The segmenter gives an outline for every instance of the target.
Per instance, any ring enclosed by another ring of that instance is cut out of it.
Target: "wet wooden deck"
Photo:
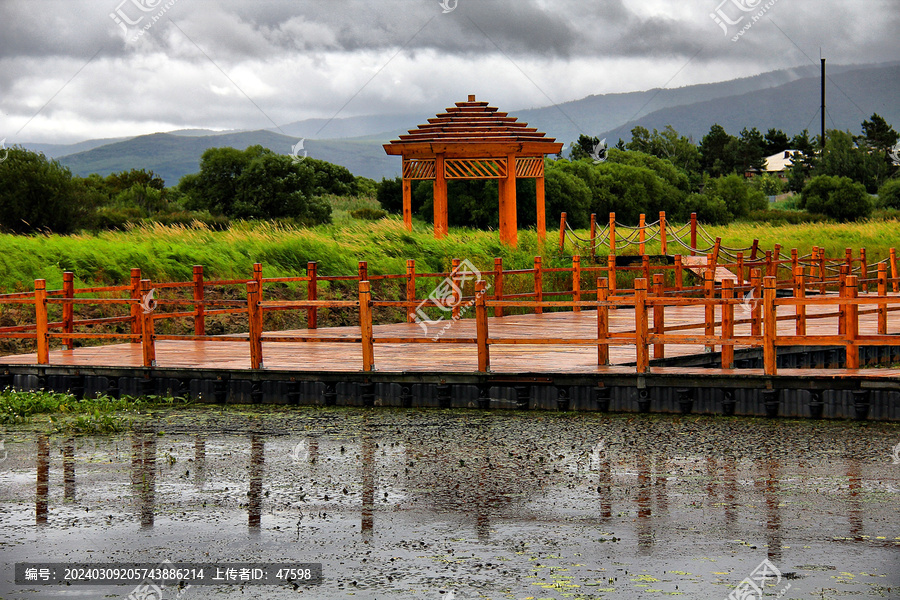
[[[474,340],[476,333],[473,319],[430,325],[427,332],[418,324],[375,325],[375,368],[382,373],[469,373],[478,371],[477,352],[475,343],[379,343],[379,338],[432,339],[447,325],[441,340]],[[635,349],[633,345],[610,345],[610,366],[597,366],[597,345],[557,344],[530,344],[524,343],[491,345],[491,371],[495,373],[536,373],[559,374],[634,373]],[[263,342],[263,359],[266,371],[323,372],[358,372],[363,369],[359,327],[349,326],[265,333],[269,337],[341,338],[349,342]],[[597,312],[586,310],[582,312],[559,312],[540,315],[515,315],[489,319],[489,338],[523,340],[546,339],[597,339]],[[215,341],[161,340],[156,342],[157,366],[161,368],[213,370],[250,370],[249,343],[234,341]],[[50,351],[50,367],[107,367],[142,368],[141,344],[128,343]],[[678,333],[703,333],[705,308],[698,306],[668,307],[665,312],[666,327],[694,326]],[[809,306],[807,331],[811,334],[834,335],[837,331],[837,317],[813,318],[833,308]],[[628,307],[610,311],[610,333],[634,332],[634,311]],[[665,358],[691,356],[705,353],[704,345],[666,345]],[[35,353],[0,357],[1,365],[37,365]],[[876,314],[862,314],[860,318],[860,335],[875,334],[877,330]],[[900,370],[868,369],[867,376],[900,377]],[[794,334],[794,321],[779,321],[778,330],[781,335]],[[748,322],[735,327],[736,335],[750,335],[750,326]],[[900,334],[900,321],[889,319],[889,333]],[[779,310],[779,318],[793,315],[793,307],[784,307]],[[745,319],[750,316],[739,308],[735,312],[736,319]],[[790,370],[779,370],[780,375],[797,375]],[[674,369],[654,367],[655,373]],[[693,369],[678,368],[684,374]],[[717,369],[701,369],[706,374]],[[752,370],[739,371],[750,375]]]

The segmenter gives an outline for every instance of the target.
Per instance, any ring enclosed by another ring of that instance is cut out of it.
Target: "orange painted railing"
[[[460,343],[477,345],[479,370],[490,369],[490,346],[506,344],[597,345],[598,365],[609,364],[609,346],[635,345],[638,372],[647,372],[650,358],[664,358],[666,345],[697,344],[722,348],[722,368],[733,368],[734,346],[763,347],[766,374],[775,374],[774,348],[786,346],[842,346],[848,348],[846,368],[857,368],[859,346],[895,344],[895,338],[887,335],[888,313],[900,310],[900,296],[890,295],[889,288],[897,291],[895,260],[876,263],[873,277],[864,280],[850,274],[852,257],[847,255],[836,277],[821,267],[825,258],[802,262],[795,251],[788,260],[769,253],[762,259],[720,265],[710,253],[700,285],[685,285],[683,261],[677,255],[672,265],[651,265],[646,254],[637,266],[616,266],[614,258],[604,266],[584,266],[576,255],[570,267],[545,268],[539,256],[531,269],[504,270],[501,258],[494,259],[494,269],[475,273],[457,259],[451,272],[416,274],[415,261],[408,260],[405,274],[369,275],[367,263],[361,262],[356,276],[318,276],[316,263],[309,263],[305,277],[264,278],[262,265],[255,264],[250,279],[206,280],[202,266],[195,266],[191,282],[154,283],[141,277],[140,269],[132,269],[130,286],[75,288],[72,273],[65,273],[63,290],[46,290],[45,280],[36,280],[34,292],[0,295],[0,305],[34,306],[35,323],[0,328],[0,339],[35,339],[38,364],[49,364],[51,340],[59,339],[64,349],[73,349],[75,339],[141,343],[144,367],[156,366],[155,342],[163,340],[223,341],[249,343],[252,369],[264,368],[262,342],[346,342],[363,344],[363,371],[375,368],[374,343]],[[476,338],[374,338],[373,311],[379,307],[404,308],[409,323],[428,318],[422,305],[429,299],[417,299],[417,281],[437,279],[439,291],[431,310],[447,310],[455,320],[461,317],[462,308],[475,306]],[[589,339],[514,339],[490,338],[487,311],[500,318],[510,309],[541,311],[563,309],[598,311],[598,337]],[[266,336],[263,317],[266,312],[292,310],[306,312],[308,329],[316,329],[319,308],[359,311],[360,337]],[[206,317],[221,314],[247,314],[248,334],[214,336],[206,335]],[[306,282],[307,299],[294,301],[266,301],[265,284]],[[318,284],[322,282],[356,281],[359,295],[353,300],[318,300]],[[705,306],[704,322],[666,326],[665,307],[688,305]],[[609,310],[621,306],[635,307],[634,331],[609,333]],[[76,306],[128,306],[128,315],[90,319],[75,319]],[[406,293],[406,300],[374,300],[372,283],[397,279]],[[189,317],[193,322],[193,335],[157,335],[156,321]],[[207,299],[206,287],[246,286],[246,300]],[[837,316],[838,327],[834,335],[807,335],[808,320]],[[878,333],[874,336],[859,336],[859,315],[877,313]],[[512,276],[532,279],[534,291],[509,294],[503,288]],[[78,327],[130,323],[130,333],[103,333],[76,331]],[[151,290],[188,290],[189,299],[154,298]],[[561,275],[571,289],[545,290],[547,274]],[[737,278],[717,284],[713,276],[718,265],[733,269]],[[619,289],[616,284],[618,272],[635,273],[634,289]],[[794,321],[794,336],[777,335],[780,321]],[[733,306],[751,304],[750,317],[736,320]],[[48,307],[61,304],[61,321],[50,321]],[[750,335],[735,335],[734,326],[749,323]],[[796,314],[778,315],[778,307],[797,306]],[[835,307],[835,311],[809,314],[808,307]],[[870,282],[877,286],[876,295],[857,296],[859,291],[868,292]],[[790,289],[793,297],[776,298],[777,289]],[[791,276],[780,281],[776,276],[791,267]],[[863,260],[859,267],[867,275],[872,272]],[[682,333],[702,328],[704,334]]]

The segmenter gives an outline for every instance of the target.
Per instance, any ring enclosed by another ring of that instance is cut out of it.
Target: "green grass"
[[[310,228],[266,222],[238,222],[228,231],[214,231],[206,227],[149,225],[118,231],[65,236],[55,235],[0,235],[0,293],[33,289],[33,279],[46,279],[50,289],[60,289],[64,270],[74,271],[78,287],[127,283],[131,267],[141,268],[144,277],[156,281],[189,281],[194,264],[204,265],[207,279],[250,277],[253,262],[263,263],[265,277],[305,276],[307,261],[318,261],[320,275],[355,275],[358,261],[367,260],[371,274],[405,273],[407,258],[415,258],[417,273],[448,271],[453,257],[468,258],[480,269],[491,269],[494,257],[503,257],[506,269],[531,268],[534,256],[543,255],[545,267],[568,266],[574,249],[568,243],[563,256],[557,254],[556,233],[550,230],[546,248],[540,248],[534,230],[519,231],[519,247],[514,249],[501,245],[497,232],[453,228],[443,240],[434,240],[431,225],[416,221],[413,232],[407,232],[400,219],[394,216],[376,221],[357,220],[348,217],[335,224]],[[745,223],[705,227],[711,237],[721,236],[726,247],[744,247],[759,238],[762,251],[780,243],[786,255],[795,247],[803,256],[815,245],[825,247],[828,257],[843,257],[845,248],[867,248],[870,262],[886,257],[890,247],[900,247],[900,221],[873,221],[847,224],[811,223],[792,225]],[[338,211],[348,214],[359,207],[348,200]],[[659,253],[659,242],[647,244],[648,253]],[[619,248],[619,254],[636,253],[636,248]],[[670,244],[669,252],[676,252],[676,245]],[[359,208],[370,203],[361,199]]]
[[[129,427],[133,416],[139,411],[154,408],[162,408],[188,404],[188,400],[180,398],[157,396],[112,398],[107,396],[79,399],[70,394],[54,392],[36,391],[15,391],[7,389],[0,393],[0,425],[11,425],[28,423],[36,416],[48,416],[51,428],[58,432],[81,433],[110,433],[124,430]]]

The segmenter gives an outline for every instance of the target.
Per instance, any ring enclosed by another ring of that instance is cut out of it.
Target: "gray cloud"
[[[408,111],[430,114],[472,92],[510,110],[581,98],[585,95],[725,80],[778,68],[802,66],[817,58],[820,45],[832,63],[867,63],[896,59],[899,55],[900,0],[780,0],[735,44],[709,16],[721,0],[691,0],[687,3],[564,0],[458,0],[457,9],[443,15],[439,0],[293,0],[289,1],[199,0],[6,0],[0,4],[0,138],[18,131],[57,91],[62,90],[20,135],[20,139],[101,137],[180,127],[255,128],[307,118],[339,116]],[[146,25],[162,9],[165,13],[134,43],[125,43],[122,32],[110,14]]]

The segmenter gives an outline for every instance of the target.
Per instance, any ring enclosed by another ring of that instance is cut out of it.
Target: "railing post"
[[[637,278],[634,282],[635,320],[635,331],[636,363],[637,373],[641,374],[649,372],[649,350],[648,345],[649,329],[648,324],[647,297],[648,283],[646,279],[642,278]]]
[[[141,321],[141,336],[143,363],[144,367],[156,367],[155,340],[155,325],[152,312],[148,311],[145,302],[145,306],[139,306]],[[151,281],[147,279],[140,279],[140,299],[148,299],[151,291]]]
[[[499,301],[503,301],[503,288],[504,284],[503,269],[503,263],[501,257],[494,258],[494,280],[495,300]],[[494,317],[503,317],[503,307],[498,306],[494,308]]]
[[[775,243],[773,250],[773,270],[771,274],[773,276],[778,277],[779,262],[781,257],[781,244]]]
[[[358,261],[358,282],[368,281],[368,265],[366,261]]]
[[[609,241],[610,255],[614,255],[616,251],[615,228],[616,228],[615,219],[615,213],[613,212],[609,214]]]
[[[263,301],[263,268],[261,263],[254,263],[253,268],[253,280],[259,284],[258,292],[259,296],[259,301]]]
[[[846,363],[845,367],[848,369],[858,369],[860,365],[859,354],[859,348],[856,342],[859,334],[859,305],[855,304],[847,304],[845,311],[845,336],[847,340],[846,353]],[[846,291],[845,298],[854,299],[858,297],[858,277],[854,275],[849,275],[846,281]]]
[[[596,225],[597,227],[596,218],[596,213],[592,213],[590,220],[590,242],[591,246],[590,251],[590,256],[592,260],[595,257],[596,253]]]
[[[48,312],[47,305],[46,280],[42,279],[38,279],[34,281],[35,294],[34,292],[35,304],[36,340],[37,360],[38,364],[49,364]]]
[[[411,323],[415,322],[415,316],[414,309],[416,305],[415,263],[415,259],[408,259],[406,267],[406,298],[408,305],[406,309],[407,317],[407,322]]]
[[[653,309],[653,329],[655,334],[661,336],[665,334],[665,306],[661,304],[654,304]],[[655,298],[664,299],[664,275],[660,273],[653,274],[653,294]],[[660,359],[665,357],[665,344],[659,341],[654,343],[653,358]]]
[[[560,219],[559,240],[559,252],[562,253],[564,249],[565,239],[566,213],[562,211]]]
[[[460,285],[461,279],[459,274],[459,270],[461,263],[461,259],[457,258],[453,258],[451,262],[451,271],[450,278],[453,284],[452,287],[452,292],[453,304],[451,308],[451,314],[454,321],[460,319],[460,306],[464,295]]]
[[[806,287],[803,267],[798,265],[794,271],[794,298],[803,299],[806,297]],[[799,304],[795,306],[796,316],[796,336],[805,336],[807,324],[807,308],[806,304]]]
[[[881,297],[886,297],[887,293],[887,265],[883,262],[879,262],[877,268],[877,273],[878,285],[877,294]],[[878,320],[877,331],[878,335],[887,335],[887,327],[888,305],[885,303],[878,305]]]
[[[852,274],[852,270],[853,254],[852,248],[845,248],[845,263],[849,269],[849,273]]]
[[[605,366],[609,364],[609,346],[607,342],[609,335],[609,308],[605,303],[609,298],[608,278],[597,278],[597,298],[598,304],[597,308],[598,340],[598,366]]]
[[[718,264],[721,246],[721,237],[716,237],[715,242],[712,254],[713,260],[713,264],[716,265]]]
[[[132,335],[141,336],[141,308],[139,302],[131,304],[130,314],[131,316],[131,331]],[[141,269],[137,268],[132,268],[130,272],[131,286],[131,299],[140,301],[141,297],[140,283],[141,281]],[[140,343],[140,340],[135,338],[131,343]]]
[[[667,255],[667,245],[666,222],[666,215],[665,211],[660,211],[659,216],[660,237],[661,249],[661,255]]]
[[[475,283],[476,334],[477,342],[478,368],[478,372],[488,372],[490,369],[490,358],[488,341],[488,323],[487,310],[485,302],[485,294],[486,282],[482,280]]]
[[[363,371],[368,372],[374,370],[374,351],[373,334],[372,311],[371,292],[369,280],[361,280],[359,283],[359,302],[360,324],[362,349],[363,367]]]
[[[761,317],[762,285],[762,272],[758,269],[751,269],[751,275],[750,279],[751,289],[751,298],[756,300],[751,303],[751,336],[757,336],[761,335]]]
[[[898,265],[896,252],[895,248],[890,248],[891,277],[892,281],[892,288],[894,293],[900,293],[900,279],[898,279]]]
[[[775,276],[767,276],[764,280],[763,302],[764,318],[764,344],[763,351],[764,373],[767,375],[775,375],[777,371],[776,362],[777,316],[775,303],[777,286],[777,282]]]
[[[193,300],[196,302],[203,302],[205,298],[204,273],[204,267],[201,265],[193,265]],[[197,303],[194,307],[194,331],[195,335],[201,336],[205,335],[205,306]]]
[[[766,251],[765,256],[765,277],[775,277],[775,272],[773,258],[773,251]]]
[[[842,264],[840,268],[840,274],[838,292],[839,297],[846,297],[848,286],[847,281],[850,274],[850,269],[848,265]],[[839,334],[846,334],[846,305],[840,303],[839,308]]]
[[[697,213],[691,213],[690,222],[690,236],[691,256],[696,255],[697,237]]]
[[[609,290],[611,295],[616,295],[617,290],[616,275],[616,259],[615,255],[611,254],[607,257],[607,266],[609,286]]]
[[[734,297],[734,280],[727,279],[722,282],[722,334],[723,342],[721,349],[722,369],[732,369],[734,366],[734,345],[725,342],[734,340],[734,304],[730,302]]]
[[[744,256],[743,252],[737,252],[736,257],[737,261],[737,265],[736,274],[738,279],[737,284],[738,287],[743,287],[745,281],[745,277],[744,272],[745,271]]]
[[[262,368],[263,363],[261,338],[262,334],[259,315],[260,309],[259,282],[255,280],[247,282],[248,319],[251,369],[256,370]]]
[[[639,216],[639,252],[641,255],[645,255],[645,235],[646,219],[645,214],[641,213]]]
[[[819,275],[821,284],[820,287],[820,294],[824,295],[827,290],[827,280],[826,259],[825,255],[824,248],[819,248],[819,253],[818,257],[819,265]]]
[[[752,242],[751,249],[750,261],[755,262],[757,257],[759,246],[759,240],[755,238]]]
[[[577,302],[581,302],[581,271],[580,256],[576,254],[572,259],[573,263],[572,270],[573,301]],[[573,312],[581,312],[581,306],[573,306]]]
[[[64,333],[74,333],[74,302],[67,302],[62,305],[62,320]],[[74,299],[74,274],[67,271],[63,273],[63,298],[70,300]],[[73,349],[73,340],[70,338],[62,338],[62,347],[67,350]]]
[[[675,278],[675,282],[676,290],[681,291],[683,290],[683,265],[682,256],[679,254],[674,256]]]
[[[869,289],[868,278],[868,268],[866,252],[866,248],[860,248],[859,252],[860,256],[860,279],[861,289],[864,293],[868,293]]]
[[[308,278],[307,285],[307,300],[314,301],[318,299],[318,286],[317,261],[309,261],[307,267],[307,274]],[[317,329],[317,325],[318,307],[308,307],[307,312],[307,329]],[[413,322],[411,319],[409,322]]]
[[[542,259],[539,255],[534,258],[534,294],[536,302],[543,302],[543,282]],[[534,314],[542,314],[544,309],[540,306],[536,306],[534,310]]]
[[[715,289],[714,272],[711,268],[707,268],[704,272],[704,297],[707,302],[704,307],[705,319],[705,336],[710,337],[715,336],[715,306],[709,302],[715,298]],[[708,352],[715,352],[715,344],[707,344],[706,348]],[[710,260],[713,255],[709,255]]]
[[[642,254],[642,272],[645,279],[651,281],[650,267],[649,262],[649,258],[646,254]]]
[[[797,249],[793,248],[791,251],[791,269],[792,277],[796,273],[799,266],[799,254]]]

